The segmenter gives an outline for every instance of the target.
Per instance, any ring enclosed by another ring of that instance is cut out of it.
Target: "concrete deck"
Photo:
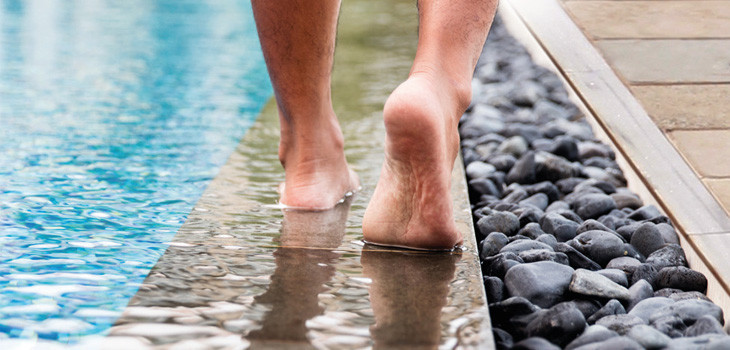
[[[669,139],[709,190],[730,214],[730,1],[629,1],[607,0],[597,1],[563,0],[564,8],[635,96],[663,133]]]

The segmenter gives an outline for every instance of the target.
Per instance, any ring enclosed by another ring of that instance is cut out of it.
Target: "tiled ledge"
[[[542,56],[542,61],[552,65],[572,88],[578,104],[583,106],[587,116],[594,122],[597,133],[602,134],[619,151],[616,155],[622,158],[622,167],[628,178],[630,187],[641,195],[645,201],[658,204],[672,219],[680,234],[691,267],[705,274],[709,281],[708,296],[723,308],[727,319],[730,308],[730,270],[726,265],[730,252],[730,217],[667,139],[630,92],[570,18],[556,0],[504,0],[501,9],[505,22],[516,31],[522,33],[521,38],[533,55]]]

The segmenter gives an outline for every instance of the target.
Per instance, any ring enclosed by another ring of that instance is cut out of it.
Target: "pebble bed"
[[[484,281],[497,349],[730,349],[730,338],[723,330],[723,311],[706,297],[707,279],[700,273],[688,268],[686,258],[670,220],[652,205],[644,205],[639,197],[629,189],[610,146],[598,140],[578,108],[571,102],[560,78],[549,70],[534,63],[529,54],[506,30],[497,17],[479,61],[473,82],[474,100],[460,122],[460,133]]]

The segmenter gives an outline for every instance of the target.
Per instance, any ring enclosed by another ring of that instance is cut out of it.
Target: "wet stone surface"
[[[561,81],[554,73],[533,63],[525,49],[511,37],[497,19],[485,46],[472,82],[473,101],[460,123],[463,159],[466,166],[477,238],[497,349],[536,349],[561,348],[578,349],[722,348],[730,343],[730,337],[724,334],[722,310],[706,298],[707,280],[701,273],[691,270],[670,220],[652,205],[644,205],[638,196],[629,190],[610,146],[599,141],[577,107],[571,103]]]

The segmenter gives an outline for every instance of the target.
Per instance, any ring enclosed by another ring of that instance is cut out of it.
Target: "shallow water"
[[[102,332],[114,322],[187,216],[210,180],[214,177],[271,94],[249,4],[231,1],[171,1],[98,1],[3,1],[0,6],[0,247],[0,337],[37,337],[71,342],[77,336]]]

